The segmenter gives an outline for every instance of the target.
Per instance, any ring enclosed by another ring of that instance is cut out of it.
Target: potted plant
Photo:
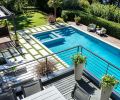
[[[75,80],[80,80],[82,78],[82,74],[83,72],[84,66],[86,59],[87,58],[80,54],[75,54],[74,56],[73,54],[72,61],[73,59],[75,69],[74,70],[75,76]]]
[[[81,17],[77,16],[76,15],[74,19],[76,24],[76,25],[80,25],[80,23]]]
[[[101,84],[101,88],[102,88],[101,92],[101,96],[100,100],[109,100],[109,98],[115,85],[119,83],[119,81],[115,79],[116,78],[110,75],[106,75],[104,76],[103,76]]]
[[[49,74],[53,72],[55,67],[55,62],[53,62],[49,60],[46,62],[46,60],[42,61],[39,61],[41,62],[37,64],[36,67],[36,73],[38,77],[44,76]]]

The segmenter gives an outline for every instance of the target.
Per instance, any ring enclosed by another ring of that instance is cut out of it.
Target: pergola
[[[15,19],[15,14],[11,12],[3,6],[0,6],[0,20],[8,19],[6,20],[11,19],[12,19],[14,28],[14,30],[16,38],[15,43],[18,44],[18,39],[16,30]],[[1,33],[4,34],[6,35],[6,33]],[[9,35],[10,37],[10,32]],[[8,29],[8,31],[9,31],[9,30]],[[0,34],[0,36],[1,36],[1,35]]]

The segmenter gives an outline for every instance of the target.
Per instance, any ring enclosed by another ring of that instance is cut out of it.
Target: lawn
[[[18,15],[16,17],[16,26],[17,30],[23,29],[29,27],[33,27],[47,24],[47,14],[44,13],[40,11],[38,11],[32,12],[34,11],[30,12],[30,11],[24,14]]]

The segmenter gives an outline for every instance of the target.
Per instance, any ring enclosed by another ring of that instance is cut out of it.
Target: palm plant
[[[58,9],[61,5],[63,1],[64,0],[49,0],[48,2],[48,6],[54,8],[54,15],[56,19],[56,15],[57,7]]]

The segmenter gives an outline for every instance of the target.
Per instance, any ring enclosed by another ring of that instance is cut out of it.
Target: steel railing
[[[104,75],[107,74],[113,75],[116,79],[120,80],[120,68],[114,65],[103,58],[99,56],[87,49],[82,46],[78,45],[80,46],[76,46],[59,52],[48,55],[32,61],[19,64],[15,65],[18,67],[26,67],[30,66],[31,67],[27,68],[27,73],[26,71],[23,75],[21,74],[17,76],[13,75],[11,79],[10,81],[9,78],[10,77],[4,78],[4,83],[7,83],[7,85],[11,84],[11,80],[13,81],[14,84],[16,84],[22,81],[23,79],[24,78],[26,80],[33,78],[37,79],[39,77],[32,71],[34,70],[35,72],[35,66],[39,63],[44,59],[46,63],[46,67],[47,65],[47,63],[51,58],[53,63],[54,62],[55,67],[59,61],[58,59],[57,61],[56,55],[70,66],[72,66],[73,65],[71,57],[75,54],[78,53],[80,53],[88,58],[87,59],[85,66],[85,69],[91,73],[93,74],[91,75],[93,75],[100,80],[101,80]],[[118,93],[120,93],[120,83],[114,90]],[[6,71],[11,69],[12,68],[8,69],[1,70],[2,73],[6,72]],[[58,68],[54,69],[54,70],[58,70],[56,69]],[[4,73],[3,76],[1,77],[4,77]],[[22,77],[23,77],[23,78],[19,78]],[[16,79],[18,80],[13,80]],[[31,77],[32,76],[34,77]]]

